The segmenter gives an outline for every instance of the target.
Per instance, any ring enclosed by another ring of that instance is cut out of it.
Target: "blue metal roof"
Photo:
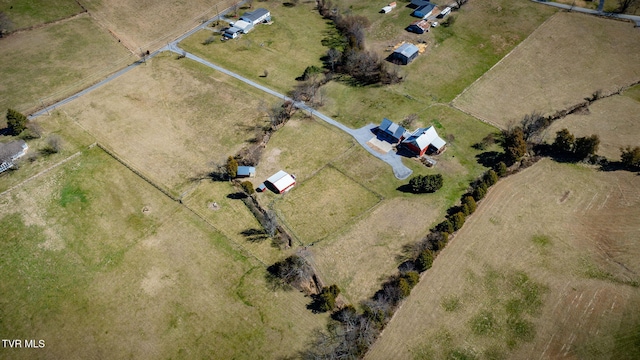
[[[399,125],[384,117],[379,129],[399,140],[406,132],[406,129]]]
[[[255,175],[256,171],[255,167],[245,166],[238,166],[237,172],[237,176],[248,176]]]

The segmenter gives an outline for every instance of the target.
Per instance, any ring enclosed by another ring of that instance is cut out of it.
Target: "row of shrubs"
[[[476,211],[478,202],[484,198],[489,187],[493,186],[500,178],[507,175],[507,167],[503,161],[471,183],[469,189],[461,198],[460,204],[449,208],[447,218],[437,225],[422,239],[408,248],[407,260],[400,265],[398,273],[389,277],[371,298],[361,303],[362,312],[358,312],[354,306],[350,305],[343,306],[334,311],[336,304],[335,298],[339,293],[337,286],[324,287],[308,307],[315,311],[333,311],[329,325],[326,332],[318,332],[310,347],[300,353],[302,359],[331,358],[358,358],[363,356],[389,321],[403,299],[409,296],[413,288],[420,281],[420,274],[430,269],[439,251],[445,247],[451,234],[460,229],[468,216]],[[288,284],[307,283],[313,276],[311,268],[303,258],[295,255],[269,267],[269,274]],[[291,264],[299,264],[299,269],[293,270]],[[422,178],[416,183],[429,183]]]

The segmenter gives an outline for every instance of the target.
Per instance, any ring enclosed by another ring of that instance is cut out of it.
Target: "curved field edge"
[[[640,245],[636,240],[640,235],[640,225],[636,220],[640,215],[640,179],[630,172],[598,172],[592,169],[543,160],[526,170],[501,181],[492,188],[475,213],[440,255],[398,311],[367,355],[367,359],[402,358],[438,358],[457,355],[525,359],[534,355],[549,359],[567,355],[593,359],[617,353],[613,358],[631,358],[640,351],[633,339],[637,339],[640,316],[634,312],[640,300],[638,281]]]
[[[640,80],[640,33],[632,24],[575,13],[558,13],[524,41],[506,57],[454,100],[454,106],[478,118],[505,129],[512,123],[521,121],[522,117],[535,111],[547,115],[579,103],[599,90],[604,94],[610,94],[622,87],[631,85]]]

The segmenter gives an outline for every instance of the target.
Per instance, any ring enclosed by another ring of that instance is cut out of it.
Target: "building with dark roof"
[[[406,65],[415,59],[419,54],[419,50],[417,46],[413,44],[409,43],[404,43],[395,50],[392,55],[392,59],[404,65]]]
[[[380,131],[379,134],[383,139],[393,144],[397,144],[403,139],[410,134],[405,128],[397,124],[386,118],[384,118],[379,128]]]
[[[412,32],[419,34],[422,34],[429,31],[430,25],[431,27],[430,23],[425,20],[417,20],[409,25],[406,30]]]
[[[435,4],[430,4],[417,8],[412,14],[413,16],[425,19],[432,15],[433,12],[435,8]]]

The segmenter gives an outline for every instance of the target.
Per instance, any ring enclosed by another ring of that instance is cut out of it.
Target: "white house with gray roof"
[[[28,149],[28,146],[24,140],[18,140],[7,143],[0,143],[0,173],[5,171],[14,166],[14,162],[19,158],[25,155]]]
[[[271,14],[267,9],[263,8],[259,8],[251,12],[248,12],[242,15],[240,19],[247,22],[253,24],[251,25],[256,25],[260,23],[267,22],[271,21]]]

